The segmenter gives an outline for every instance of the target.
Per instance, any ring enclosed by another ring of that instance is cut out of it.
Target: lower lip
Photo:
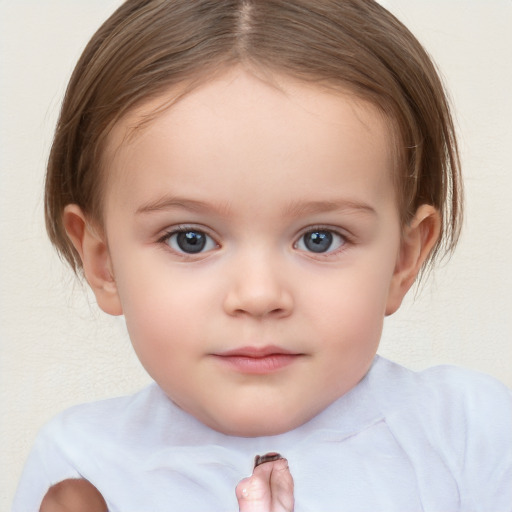
[[[239,372],[249,374],[266,374],[278,371],[290,365],[298,359],[301,355],[291,354],[272,354],[262,357],[252,357],[240,355],[226,356],[216,356],[222,363]]]

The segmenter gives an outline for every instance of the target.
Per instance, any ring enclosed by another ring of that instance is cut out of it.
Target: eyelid
[[[296,238],[298,239],[305,234],[316,231],[322,231],[331,232],[336,234],[342,237],[347,240],[351,240],[354,236],[350,231],[345,228],[328,224],[312,224],[312,225],[302,228],[299,232]]]
[[[191,224],[182,224],[170,227],[165,230],[164,234],[157,239],[157,243],[164,245],[175,254],[185,258],[198,258],[203,257],[211,252],[211,251],[220,247],[220,245],[215,236],[211,234],[210,230],[202,226]],[[182,233],[186,233],[187,232],[196,232],[201,233],[213,241],[216,247],[195,253],[189,253],[179,250],[177,250],[170,246],[169,241],[172,236]]]
[[[352,243],[352,236],[345,231],[339,228],[326,225],[313,225],[302,229],[296,238],[296,240],[293,245],[294,248],[303,252],[309,256],[319,258],[326,258],[337,254],[346,250],[348,245]],[[338,248],[324,252],[317,252],[309,251],[306,249],[301,249],[297,246],[301,240],[306,234],[316,232],[314,231],[323,232],[328,232],[342,239],[343,243]]]

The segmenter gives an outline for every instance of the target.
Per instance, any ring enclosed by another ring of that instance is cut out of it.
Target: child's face
[[[287,79],[280,79],[280,90],[236,69],[222,77],[199,88],[160,115],[131,140],[125,138],[126,130],[155,105],[149,105],[118,124],[110,140],[109,179],[105,199],[105,232],[120,310],[124,313],[133,345],[144,367],[174,402],[210,427],[229,434],[245,436],[278,434],[304,423],[357,384],[367,372],[378,347],[384,315],[397,308],[397,269],[400,265],[401,230],[392,180],[393,161],[388,123],[372,107],[347,95],[331,93]]]

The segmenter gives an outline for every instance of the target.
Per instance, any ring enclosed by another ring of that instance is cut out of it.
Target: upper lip
[[[237,348],[223,352],[214,354],[223,357],[240,357],[263,358],[273,355],[299,355],[297,352],[291,351],[278,346],[268,345],[262,347],[248,346]]]

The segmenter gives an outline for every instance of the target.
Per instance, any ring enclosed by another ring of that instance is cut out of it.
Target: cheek
[[[375,296],[369,296],[363,293],[355,293],[338,300],[336,309],[331,309],[330,314],[327,316],[325,308],[320,318],[325,318],[325,325],[331,334],[331,338],[336,345],[341,350],[357,351],[362,350],[364,351],[366,346],[373,346],[377,344],[381,334],[384,316],[383,312],[385,305],[382,300],[375,300]]]
[[[165,273],[139,272],[139,278],[131,278],[128,283],[124,280],[124,286],[119,287],[120,295],[127,326],[134,347],[141,359],[147,354],[157,358],[165,352],[173,351],[179,344],[186,344],[190,347],[197,334],[202,313],[200,304],[206,301],[204,296],[206,287],[199,287],[186,281],[182,282]]]
[[[332,345],[332,350],[342,352],[347,356],[347,352],[355,354],[369,350],[376,350],[381,334],[387,301],[388,292],[392,274],[389,264],[378,269],[376,265],[359,268],[353,268],[345,273],[342,269],[336,279],[325,280],[323,293],[320,286],[316,287],[317,292],[313,295],[305,296],[303,300],[304,308],[309,310],[310,323],[317,326],[319,335],[325,342]]]
[[[183,387],[190,384],[186,372],[192,363],[197,362],[202,354],[200,341],[204,339],[197,313],[189,306],[189,299],[171,294],[152,294],[145,297],[140,296],[138,300],[131,300],[125,313],[126,323],[132,346],[140,362],[148,373],[170,395]]]
[[[322,312],[338,313],[339,320],[349,323],[363,323],[375,318],[384,317],[385,307],[393,274],[394,261],[384,262],[373,262],[369,261],[367,265],[348,265],[346,269],[340,269],[338,273],[327,275],[322,279],[323,283],[317,282],[313,293],[305,296],[304,300],[308,301],[315,309],[318,316]]]

